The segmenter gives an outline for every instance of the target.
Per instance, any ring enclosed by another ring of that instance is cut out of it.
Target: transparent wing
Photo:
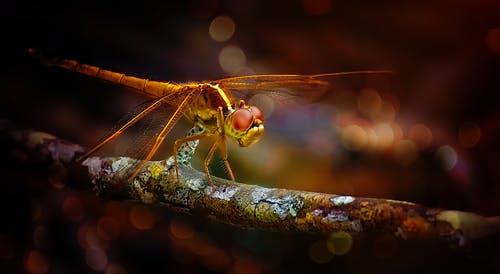
[[[136,159],[139,161],[131,161],[126,165],[120,167],[121,171],[125,169],[132,174],[141,166],[142,160],[146,159],[149,154],[156,147],[158,134],[163,134],[167,135],[183,114],[183,110],[179,112],[179,106],[170,103],[179,101],[180,93],[174,96],[168,95],[154,100],[148,101],[139,105],[117,122],[111,131],[95,146],[81,158],[86,158],[93,155],[110,156],[123,156]],[[185,95],[187,100],[186,105],[188,106],[195,101],[199,93],[195,94],[193,92]],[[161,157],[166,158],[167,154]]]
[[[275,99],[276,103],[283,105],[297,103],[309,103],[331,99],[334,90],[349,89],[359,89],[365,86],[371,86],[373,81],[387,80],[392,73],[391,71],[383,70],[370,70],[368,71],[358,71],[334,73],[310,75],[258,75],[234,77],[227,78],[216,81],[222,83],[224,87],[232,93],[235,98],[242,99],[247,101],[254,96],[258,94],[264,94],[269,97]]]

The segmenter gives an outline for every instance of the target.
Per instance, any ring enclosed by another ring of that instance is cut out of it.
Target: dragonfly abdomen
[[[180,90],[183,86],[183,85],[172,82],[153,81],[148,79],[131,76],[121,73],[111,71],[95,66],[79,63],[78,61],[66,59],[46,59],[37,53],[33,48],[28,51],[40,59],[46,64],[50,66],[55,66],[86,75],[104,80],[121,85],[129,87],[150,97],[157,98]]]

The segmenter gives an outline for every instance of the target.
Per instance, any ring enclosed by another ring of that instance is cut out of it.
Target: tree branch
[[[179,166],[179,182],[176,182],[172,158],[165,161],[149,161],[140,174],[132,181],[127,180],[132,171],[122,168],[137,160],[125,157],[93,157],[84,161],[91,183],[86,180],[78,180],[79,183],[68,181],[69,185],[91,189],[103,197],[117,199],[133,199],[149,204],[160,204],[170,209],[184,212],[199,216],[207,216],[221,222],[244,227],[276,231],[292,231],[314,233],[328,233],[341,231],[356,235],[369,232],[384,231],[391,233],[402,239],[416,239],[439,240],[448,242],[453,246],[463,246],[469,241],[499,233],[500,217],[483,217],[474,213],[451,210],[428,208],[414,203],[384,199],[367,198],[275,188],[268,188],[229,181],[214,177],[215,190],[210,186],[204,174],[184,165]],[[83,151],[82,147],[43,132],[16,129],[4,120],[0,120],[0,130],[3,136],[10,140],[23,161],[49,161],[64,170],[69,167],[69,175],[75,173],[78,167],[72,164],[75,155]]]

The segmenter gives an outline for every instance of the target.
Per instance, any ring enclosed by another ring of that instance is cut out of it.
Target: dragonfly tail
[[[153,80],[126,75],[122,73],[115,72],[95,66],[80,63],[74,60],[54,58],[47,58],[40,54],[35,49],[31,48],[27,51],[34,56],[47,66],[54,66],[73,71],[92,77],[97,78],[128,87],[154,98],[166,95],[173,92],[180,90],[183,86],[179,84],[171,82],[151,81]]]

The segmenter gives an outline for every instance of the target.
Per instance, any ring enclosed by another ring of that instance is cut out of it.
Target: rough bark
[[[244,227],[276,231],[290,231],[327,234],[340,231],[355,235],[371,232],[386,231],[402,239],[420,239],[444,241],[448,242],[453,246],[463,246],[469,241],[490,236],[499,232],[500,225],[500,217],[485,217],[469,212],[430,208],[410,202],[310,192],[295,190],[262,187],[214,178],[214,189],[210,186],[204,174],[186,165],[179,166],[179,181],[177,182],[172,158],[165,161],[149,161],[140,174],[132,180],[128,180],[132,171],[126,168],[131,162],[137,160],[125,157],[110,157],[106,158],[92,157],[83,162],[91,181],[72,178],[67,180],[70,186],[91,189],[104,198],[137,200],[149,204],[160,204],[170,209],[204,217],[212,218],[218,221]],[[42,132],[14,128],[6,120],[0,120],[0,129],[3,137],[7,137],[19,158],[24,161],[37,161],[49,163],[54,176],[71,175],[78,169],[72,162],[76,155],[84,151],[82,147]]]

